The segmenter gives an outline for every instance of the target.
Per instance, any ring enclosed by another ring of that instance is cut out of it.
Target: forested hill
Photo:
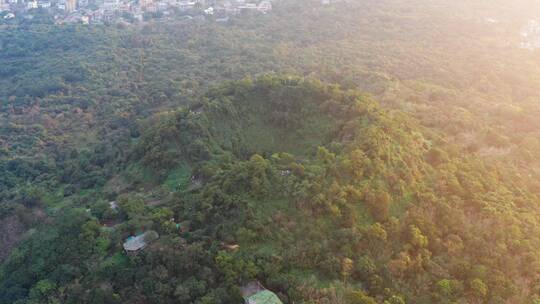
[[[66,303],[191,303],[228,303],[240,301],[238,286],[257,278],[288,302],[305,301],[323,302],[346,296],[348,303],[445,303],[450,300],[485,302],[524,301],[532,295],[537,274],[538,258],[533,249],[539,246],[537,197],[511,168],[495,167],[474,157],[464,157],[403,113],[383,111],[375,102],[354,91],[347,91],[315,81],[292,77],[263,77],[223,85],[211,90],[193,107],[163,114],[141,137],[132,160],[135,166],[120,176],[134,188],[118,197],[119,209],[111,211],[106,202],[89,204],[90,210],[66,208],[56,223],[26,239],[4,264],[0,278],[3,304],[27,298],[28,303],[55,301]],[[136,256],[127,256],[120,250],[123,239],[142,230],[156,231],[160,237]],[[189,227],[189,231],[175,229],[175,222]],[[498,234],[492,233],[502,226],[510,228]],[[157,185],[151,191],[143,189],[150,184]],[[116,224],[110,228],[101,226],[111,222]],[[226,250],[237,244],[240,249]]]
[[[269,73],[288,73],[311,76],[349,88],[359,88],[375,96],[386,106],[403,110],[418,118],[424,125],[444,131],[449,139],[475,153],[490,157],[507,156],[507,160],[528,166],[521,161],[534,162],[540,147],[536,139],[540,126],[536,118],[539,114],[538,53],[519,49],[519,30],[532,15],[536,4],[521,0],[510,7],[501,0],[488,4],[479,1],[418,1],[358,1],[325,7],[309,1],[286,2],[277,6],[272,14],[231,19],[228,23],[182,20],[138,26],[55,26],[37,23],[6,27],[0,33],[0,97],[2,101],[1,139],[4,147],[0,162],[6,173],[0,184],[1,195],[13,198],[12,186],[49,171],[56,175],[58,165],[65,172],[63,180],[84,189],[91,189],[104,183],[119,165],[103,166],[110,161],[117,162],[131,139],[138,136],[136,121],[160,110],[170,109],[196,98],[207,88],[222,81]],[[498,20],[495,24],[485,22],[490,18]]]
[[[505,1],[378,1],[361,0],[322,5],[317,1],[281,1],[270,14],[233,17],[227,22],[181,19],[135,25],[83,26],[54,26],[38,20],[0,27],[0,303],[241,303],[238,287],[256,278],[287,303],[536,303],[540,302],[538,246],[540,156],[540,71],[538,52],[520,49],[519,29],[533,16],[538,3],[522,0],[509,4]],[[127,255],[121,247],[125,239],[149,231],[153,242],[138,254]]]

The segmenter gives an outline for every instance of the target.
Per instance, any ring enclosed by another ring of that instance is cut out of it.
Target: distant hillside
[[[307,75],[353,89],[360,89],[373,95],[387,108],[400,109],[417,118],[423,126],[443,131],[454,144],[466,147],[469,152],[531,168],[528,173],[538,180],[537,159],[531,156],[540,152],[538,115],[540,115],[537,53],[519,49],[519,32],[538,4],[528,0],[508,4],[504,1],[378,1],[358,0],[326,6],[317,1],[284,1],[270,14],[254,17],[232,18],[228,23],[201,22],[186,20],[150,23],[140,26],[54,26],[37,23],[12,26],[0,32],[0,144],[0,167],[4,173],[0,177],[0,197],[6,201],[23,203],[18,192],[35,191],[24,185],[32,183],[45,193],[55,192],[64,185],[71,185],[66,192],[96,190],[126,165],[126,152],[139,135],[137,120],[146,118],[159,111],[170,110],[198,99],[209,87],[223,81],[243,79],[246,75],[260,75],[269,73]],[[488,23],[486,19],[497,19],[499,23]]]

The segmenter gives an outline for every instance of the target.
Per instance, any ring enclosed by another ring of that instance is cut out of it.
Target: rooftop
[[[265,289],[259,282],[255,281],[247,284],[241,288],[241,292],[246,304],[282,304],[281,300],[277,296],[277,295],[270,291]]]
[[[137,236],[131,236],[127,239],[123,245],[123,248],[127,251],[136,251],[145,247],[146,246],[146,242],[144,241],[144,237],[145,233]]]
[[[251,282],[250,282],[242,287],[241,288],[241,293],[244,298],[247,298],[257,293],[265,290],[265,289],[259,282],[255,281]]]
[[[264,290],[257,293],[246,299],[247,304],[282,304],[282,303],[276,294],[268,290]]]

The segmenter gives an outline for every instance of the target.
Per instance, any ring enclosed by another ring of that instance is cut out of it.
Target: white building
[[[528,49],[532,50],[540,48],[540,21],[536,20],[530,20],[527,25],[522,28],[521,33],[522,41],[520,45],[521,48]]]
[[[0,12],[9,11],[10,9],[10,7],[8,3],[0,3]]]
[[[132,9],[132,4],[130,3],[120,3],[119,8],[120,11],[123,12],[130,12]]]
[[[191,1],[180,1],[178,4],[179,9],[182,10],[189,10],[194,8],[196,3]]]
[[[103,10],[110,11],[115,11],[119,9],[120,4],[119,0],[105,0],[102,6]]]
[[[169,5],[167,2],[161,1],[163,2],[159,2],[157,3],[158,9],[158,11],[164,11],[168,9]]]
[[[51,2],[49,1],[39,1],[38,3],[38,7],[43,9],[47,9],[51,7]]]
[[[264,14],[272,10],[272,5],[270,1],[265,1],[267,0],[260,2],[258,6],[258,11]]]
[[[240,6],[238,7],[242,10],[257,10],[258,6],[254,3],[246,3]]]
[[[143,16],[142,12],[136,12],[133,14],[133,18],[138,21],[143,21]]]
[[[26,6],[28,10],[29,9],[37,9],[38,7],[38,2],[34,0],[35,1],[31,1],[27,2]]]

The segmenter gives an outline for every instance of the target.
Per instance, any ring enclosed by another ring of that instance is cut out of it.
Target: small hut
[[[159,236],[156,232],[152,231],[147,231],[147,232],[140,234],[136,236],[131,236],[127,238],[123,245],[124,250],[129,253],[137,252],[138,251],[144,249],[148,244],[150,242],[158,238]]]
[[[116,211],[117,211],[119,207],[116,201],[112,201],[110,202],[109,203],[110,209]]]
[[[270,291],[265,288],[257,281],[253,281],[241,287],[241,293],[244,300],[245,304],[282,304],[282,303],[278,296],[274,293]]]

